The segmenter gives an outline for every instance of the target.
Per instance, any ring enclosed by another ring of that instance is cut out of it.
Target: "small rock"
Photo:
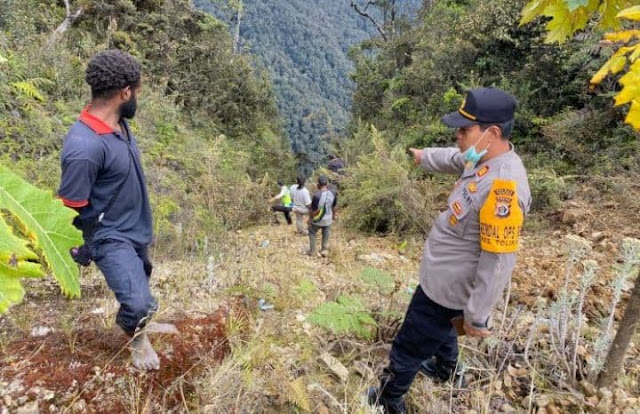
[[[595,396],[588,397],[586,400],[589,405],[593,407],[595,407],[597,406],[599,402],[599,398],[598,397],[594,395]]]
[[[325,405],[321,404],[316,408],[318,414],[330,414],[330,412],[328,408]]]
[[[27,402],[29,398],[26,396],[22,396],[17,399],[17,405],[23,405]]]
[[[578,214],[576,211],[570,210],[565,210],[562,215],[561,221],[565,224],[572,226],[578,222],[579,218]]]
[[[373,370],[364,362],[360,360],[359,360],[354,363],[354,368],[357,373],[363,378],[366,379],[370,379],[375,377]]]
[[[582,380],[580,383],[580,386],[582,390],[587,397],[595,396],[597,394],[597,390],[594,385],[593,385],[586,380]]]
[[[597,392],[597,396],[602,400],[612,400],[613,393],[608,389],[606,388],[600,388]]]
[[[591,235],[591,240],[595,243],[597,243],[605,239],[606,238],[606,234],[605,233],[601,231],[596,231],[598,232],[593,232]]]
[[[349,373],[348,369],[336,358],[329,354],[330,353],[324,352],[320,357],[321,361],[328,367],[330,371],[344,383],[347,380]]]
[[[267,240],[262,241],[259,246],[261,248],[267,248],[269,246],[270,242],[271,241],[267,239]]]
[[[55,393],[54,392],[50,390],[45,390],[44,393],[43,400],[45,401],[49,401],[54,399],[55,395]]]
[[[611,403],[605,400],[601,400],[597,406],[596,407],[596,412],[600,414],[611,414]]]
[[[624,402],[627,398],[628,397],[624,390],[618,388],[618,389],[615,390],[613,394],[616,405],[621,406],[625,403]]]
[[[23,406],[18,408],[15,413],[18,414],[39,414],[39,410],[38,401],[33,401]]]
[[[5,395],[3,399],[5,407],[11,407],[13,405],[13,401],[10,395]]]
[[[31,336],[34,337],[41,337],[45,336],[54,330],[48,327],[41,326],[37,326],[31,329]]]
[[[539,407],[537,411],[536,410],[536,414],[548,414],[547,408],[545,407]]]
[[[86,412],[87,405],[84,399],[81,399],[75,403],[74,404],[72,408],[72,411],[76,413]]]
[[[500,408],[500,412],[509,413],[514,412],[516,411],[514,407],[507,403],[504,403]]]
[[[54,404],[50,404],[48,408],[49,413],[55,413],[59,410],[57,408]]]
[[[258,302],[258,308],[263,311],[268,311],[274,309],[274,305],[267,302],[265,299],[261,298]]]
[[[532,407],[536,406],[535,405],[535,398],[532,399],[531,395],[527,395],[527,396],[523,398],[521,402],[521,406],[527,409],[531,406]]]
[[[554,405],[550,405],[546,407],[547,409],[548,414],[561,414],[560,410],[556,407]]]

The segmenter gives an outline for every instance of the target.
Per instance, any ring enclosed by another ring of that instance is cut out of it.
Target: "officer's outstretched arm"
[[[458,148],[451,147],[449,148],[425,148],[421,151],[420,158],[420,165],[425,169],[429,171],[436,172],[454,174],[461,174],[464,170],[465,162]]]

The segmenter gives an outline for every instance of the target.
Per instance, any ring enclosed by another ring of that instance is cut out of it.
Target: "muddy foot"
[[[175,326],[176,325],[166,323],[149,322],[145,328],[145,332],[148,334],[167,334],[176,335],[180,333]]]
[[[150,342],[146,333],[140,333],[132,340],[131,347],[133,365],[138,369],[143,370],[158,370],[160,366],[160,362],[157,354],[154,350]]]

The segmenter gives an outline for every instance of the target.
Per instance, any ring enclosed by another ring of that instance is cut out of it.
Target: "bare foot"
[[[131,344],[132,350],[132,360],[133,364],[137,369],[144,370],[158,370],[160,366],[160,362],[157,354],[154,350],[145,331],[134,337]]]
[[[175,326],[175,325],[167,323],[149,322],[144,329],[147,334],[167,334],[176,335],[180,333]]]

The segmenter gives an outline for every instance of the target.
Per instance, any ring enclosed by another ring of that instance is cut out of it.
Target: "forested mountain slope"
[[[256,55],[261,65],[269,71],[277,97],[278,106],[291,142],[294,153],[298,154],[302,164],[309,166],[319,164],[327,155],[327,140],[343,129],[350,118],[351,96],[353,92],[353,84],[349,76],[353,68],[348,53],[350,47],[376,34],[375,26],[350,8],[350,0],[277,0],[273,1],[247,0],[243,2],[244,12],[240,21],[240,47]],[[225,1],[207,0],[194,0],[197,6],[226,20],[233,32],[237,23],[237,15]],[[414,15],[421,0],[397,0],[399,15]],[[371,7],[372,15],[381,20],[379,13]]]

